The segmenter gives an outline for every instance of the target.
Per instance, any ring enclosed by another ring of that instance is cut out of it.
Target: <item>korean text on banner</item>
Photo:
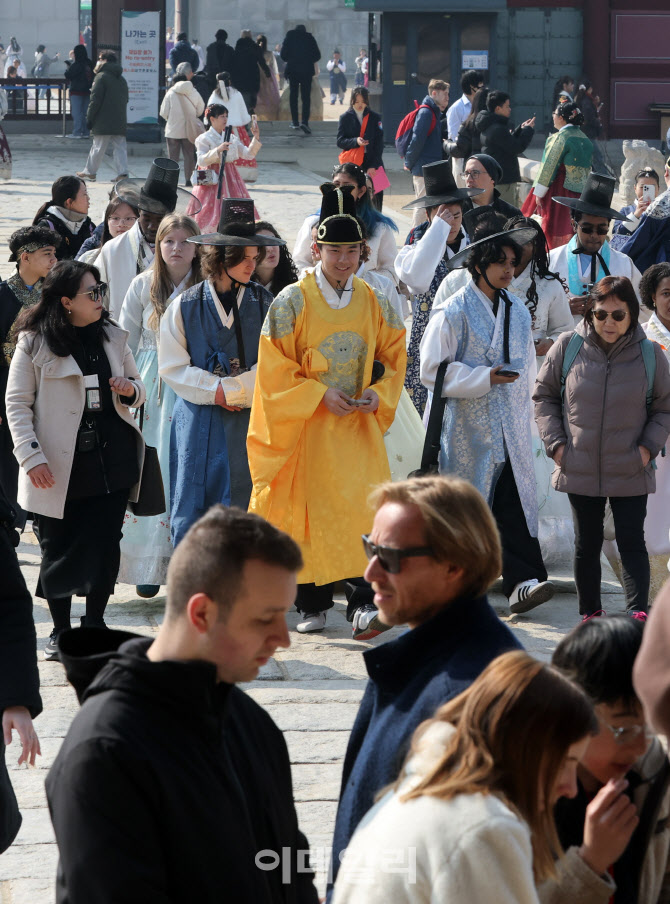
[[[121,23],[121,61],[129,90],[128,115],[128,124],[143,123],[158,124],[159,94],[160,35],[160,11],[134,11],[122,10]]]

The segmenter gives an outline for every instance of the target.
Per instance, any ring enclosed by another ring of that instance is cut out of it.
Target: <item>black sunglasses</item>
[[[362,535],[362,539],[366,556],[370,560],[376,556],[382,568],[389,573],[394,574],[400,573],[402,565],[402,559],[407,557],[430,556],[434,556],[433,550],[429,547],[415,547],[400,549],[377,545],[371,542],[368,535]]]
[[[587,235],[591,235],[595,232],[600,236],[604,236],[608,234],[609,226],[603,226],[583,225],[579,224],[578,227],[583,234]]]
[[[101,299],[106,293],[108,288],[108,284],[104,282],[100,282],[85,292],[78,292],[77,295],[87,295],[95,302]]]
[[[621,309],[617,309],[612,312],[605,311],[604,309],[593,309],[592,313],[595,318],[601,322],[606,320],[609,315],[616,322],[623,322],[629,313]]]

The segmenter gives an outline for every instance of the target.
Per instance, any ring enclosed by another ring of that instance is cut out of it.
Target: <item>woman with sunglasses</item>
[[[603,613],[600,595],[600,554],[603,542],[606,501],[610,502],[622,565],[627,611],[633,617],[646,620],[650,581],[650,567],[644,533],[648,494],[655,492],[655,461],[670,433],[670,369],[662,346],[648,341],[638,321],[639,306],[633,286],[628,278],[608,276],[597,282],[590,295],[592,307],[573,333],[564,333],[550,349],[536,380],[534,395],[536,423],[547,453],[554,460],[553,487],[568,494],[575,525],[575,579],[580,612],[585,620]]]
[[[7,416],[20,468],[18,502],[27,511],[33,512],[39,535],[42,558],[36,595],[47,600],[54,626],[44,654],[46,659],[59,659],[58,635],[69,627],[72,595],[86,597],[85,625],[105,628],[103,614],[116,581],[119,567],[121,530],[127,503],[137,500],[144,457],[144,439],[129,410],[144,403],[145,391],[127,341],[127,333],[113,321],[101,303],[106,286],[100,282],[98,269],[74,260],[56,264],[44,280],[40,302],[22,313],[18,323],[19,337],[10,368],[6,399]]]
[[[597,726],[591,705],[583,691],[550,666],[539,662],[520,650],[496,657],[467,690],[443,705],[415,731],[409,755],[397,781],[365,816],[350,841],[336,880],[332,904],[429,904],[433,902],[495,902],[499,904],[539,904],[537,883],[555,874],[554,858],[561,853],[552,807],[562,797],[575,796],[577,763]]]
[[[593,703],[599,731],[591,737],[577,765],[577,795],[557,802],[554,811],[559,838],[567,856],[557,865],[556,875],[539,888],[542,904],[573,904],[577,902],[628,904],[633,901],[657,904],[668,900],[670,892],[670,773],[663,745],[645,721],[645,714],[633,684],[633,669],[642,645],[643,624],[620,615],[578,625],[561,640],[553,655],[551,664],[582,689]]]

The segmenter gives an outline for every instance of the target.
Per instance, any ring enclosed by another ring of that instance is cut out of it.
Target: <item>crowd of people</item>
[[[242,121],[267,93],[241,80],[237,48],[277,80],[266,46],[245,33],[233,50],[220,35],[202,54],[215,73],[205,101],[194,82],[203,57],[181,34],[169,56],[176,75],[162,105],[170,156],[154,160],[146,179],[130,178],[112,114],[121,116],[123,76],[111,50],[99,55],[86,114],[95,141],[84,171],[55,180],[49,198],[8,242],[16,273],[0,285],[0,549],[7,569],[0,620],[0,693],[5,743],[19,733],[22,761],[34,762],[40,747],[33,723],[41,711],[30,600],[13,547],[30,521],[42,554],[35,596],[45,600],[54,624],[43,656],[62,662],[82,704],[46,781],[59,854],[59,901],[120,901],[128,888],[147,901],[219,900],[222,868],[232,900],[317,902],[307,840],[298,827],[285,740],[268,714],[239,689],[290,639],[284,615],[295,605],[301,635],[324,632],[338,583],[344,587],[353,640],[365,641],[399,625],[408,631],[364,653],[369,678],[345,756],[327,898],[333,904],[434,900],[661,902],[670,888],[670,766],[642,705],[663,731],[670,722],[666,698],[648,674],[659,651],[644,625],[670,556],[670,472],[664,452],[670,430],[670,266],[662,255],[668,198],[654,169],[639,171],[634,205],[613,209],[615,179],[599,170],[581,125],[586,115],[562,80],[538,178],[522,210],[518,206],[519,157],[533,136],[534,120],[510,129],[511,100],[469,72],[441,130],[450,86],[436,79],[414,121],[404,164],[415,180],[414,226],[399,250],[396,223],[380,209],[383,138],[364,83],[355,85],[337,134],[341,157],[289,253],[281,224],[261,220],[236,165],[253,162],[261,146],[258,115]],[[531,658],[488,603],[487,592],[499,577],[512,614],[527,614],[554,596],[545,555],[558,536],[570,538],[581,621],[560,643],[549,666]],[[166,586],[165,618],[153,639],[110,630],[103,615],[118,580],[150,599]],[[87,186],[111,141],[118,172],[100,225],[90,218]],[[606,618],[600,594],[602,551],[621,575],[627,615]],[[314,72],[291,67],[291,49],[312,37],[299,25],[284,46],[292,105],[308,102]],[[21,819],[0,755],[0,851],[13,841]],[[333,54],[331,103],[343,102],[345,65]],[[663,592],[651,617],[667,632],[670,591]],[[71,628],[74,596],[86,598],[81,627]],[[260,852],[282,855],[282,869],[259,866]],[[188,731],[179,745],[173,739],[188,713]]]

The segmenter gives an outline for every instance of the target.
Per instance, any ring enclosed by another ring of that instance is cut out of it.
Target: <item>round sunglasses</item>
[[[623,322],[628,315],[628,312],[621,309],[617,309],[613,312],[609,312],[602,309],[593,309],[592,314],[597,320],[602,322],[606,320],[609,315],[616,322]]]

